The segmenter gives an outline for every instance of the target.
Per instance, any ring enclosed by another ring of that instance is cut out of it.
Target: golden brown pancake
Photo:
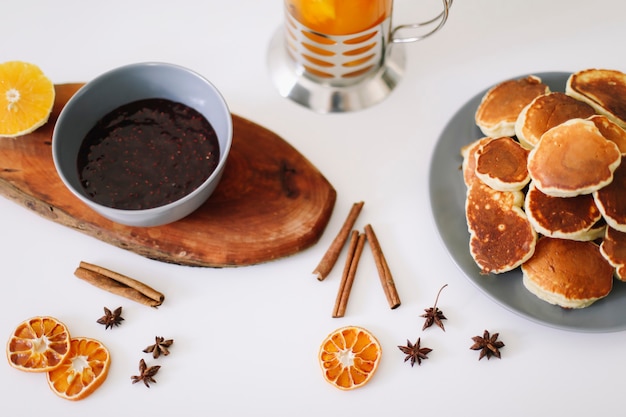
[[[594,109],[589,105],[581,101],[575,99],[561,92],[553,92],[537,97],[522,110],[515,124],[515,135],[522,145],[528,148],[536,146],[543,134],[548,130],[568,120],[576,118],[587,118],[595,114]]]
[[[571,197],[583,194],[589,194],[611,183],[613,179],[613,173],[620,164],[621,160],[621,153],[615,143],[606,139],[592,121],[580,119],[572,119],[554,127],[544,134],[536,147],[531,150],[528,160],[528,168],[531,179],[539,190],[548,195],[558,197]]]
[[[606,186],[594,192],[593,196],[597,206],[602,214],[608,225],[619,231],[626,232],[626,155],[622,159],[623,163],[615,170],[612,182]]]
[[[615,269],[615,277],[622,281],[626,281],[626,233],[621,232],[607,226],[604,237],[600,246],[600,252],[605,258]]]
[[[542,94],[549,92],[549,87],[541,82],[540,78],[532,75],[525,78],[505,81],[493,87],[485,93],[479,105],[475,114],[475,120],[477,125],[486,136],[494,137],[511,136],[515,135],[514,126],[518,116],[522,109],[536,97]]]
[[[470,239],[470,253],[483,274],[493,273],[498,274],[514,269],[530,258],[534,250],[537,235],[521,208],[523,201],[523,192],[503,192],[494,190],[480,181],[474,181],[468,189],[466,203],[466,217]]]
[[[571,96],[579,100],[584,101],[593,107],[598,113],[606,116],[621,127],[626,129],[626,74],[616,70],[600,69],[588,69],[571,74],[566,85],[566,93]]]
[[[591,194],[587,194],[568,198],[548,196],[536,188],[532,181],[526,194],[524,208],[530,222],[538,233],[550,237],[585,241],[598,239],[603,236],[606,224],[601,222],[602,216]]]
[[[480,146],[487,143],[493,139],[489,137],[485,137],[477,140],[461,148],[461,154],[463,158],[462,168],[464,183],[468,188],[471,184],[471,183],[478,179],[475,172],[476,164],[476,154]]]
[[[601,254],[598,245],[589,241],[580,241],[543,237],[538,240],[533,256],[521,266],[524,286],[532,293],[544,301],[566,308],[583,308],[608,295],[612,289],[614,269]]]
[[[626,154],[626,130],[625,130],[605,116],[603,115],[595,115],[588,118],[590,120],[594,123],[599,130],[602,135],[607,139],[613,141],[619,148],[622,155]]]
[[[501,191],[518,191],[523,189],[527,185],[530,180],[527,168],[528,150],[523,148],[518,142],[509,137],[500,137],[481,145],[476,153],[476,164],[475,171],[477,177],[492,188]]]

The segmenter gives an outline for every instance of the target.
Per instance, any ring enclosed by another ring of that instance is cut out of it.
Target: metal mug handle
[[[391,44],[416,42],[426,38],[433,34],[443,27],[447,20],[449,15],[449,11],[454,0],[442,0],[443,4],[443,9],[441,13],[432,19],[424,22],[400,25],[394,28],[391,33],[390,40]],[[437,23],[437,25],[429,31],[420,35],[409,37],[402,37],[398,36],[397,32],[404,30],[420,29],[434,24]]]

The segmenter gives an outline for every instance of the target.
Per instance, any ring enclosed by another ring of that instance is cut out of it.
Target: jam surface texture
[[[82,186],[87,194],[93,201],[112,208],[132,210],[154,208],[173,202],[192,192],[202,184],[216,168],[219,160],[219,143],[214,129],[205,117],[194,109],[184,104],[165,99],[151,98],[128,103],[115,109],[106,115],[88,132],[78,152],[77,167]]]

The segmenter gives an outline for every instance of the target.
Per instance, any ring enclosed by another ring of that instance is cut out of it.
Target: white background
[[[0,414],[20,416],[51,415],[79,416],[177,415],[185,410],[194,415],[236,416],[455,415],[614,415],[623,408],[624,349],[626,333],[590,334],[558,330],[530,322],[499,306],[474,287],[450,259],[437,233],[428,197],[429,160],[438,136],[455,111],[476,93],[497,82],[526,73],[603,67],[625,70],[624,52],[626,4],[620,0],[524,0],[456,0],[444,31],[427,40],[407,46],[407,72],[398,89],[384,102],[364,111],[338,115],[318,115],[278,96],[270,81],[265,60],[269,41],[282,22],[281,0],[127,1],[19,0],[0,5],[0,61],[23,60],[38,64],[55,83],[87,81],[114,67],[139,61],[164,61],[186,66],[206,76],[221,90],[233,111],[280,134],[320,169],[337,190],[338,199],[327,229],[317,245],[289,258],[251,267],[219,269],[191,268],[152,261],[51,222],[4,198],[0,199],[0,337],[8,337],[15,325],[33,315],[53,315],[67,324],[74,335],[98,338],[110,348],[113,362],[106,383],[90,397],[76,404],[56,397],[48,388],[44,376],[22,373],[0,360]],[[388,308],[371,257],[364,252],[345,318],[330,318],[342,267],[321,283],[311,273],[343,221],[353,201],[366,201],[357,228],[371,222],[385,251],[403,303],[396,311]],[[385,351],[378,372],[367,386],[351,392],[339,391],[324,381],[316,356],[320,342],[333,329],[350,324],[366,327],[378,337]],[[72,275],[80,260],[96,263],[145,281],[166,294],[166,302],[156,311],[91,287]],[[157,335],[176,339],[169,356],[157,361],[162,367],[151,389],[130,382],[140,358],[157,363],[140,351]],[[499,332],[506,345],[500,359],[477,361],[478,353],[470,350],[471,338],[486,329]],[[396,0],[395,25],[429,17],[439,7],[437,0]],[[439,305],[448,318],[445,333],[434,327],[421,332],[423,309],[431,306],[438,289],[447,283]],[[418,338],[433,351],[421,366],[410,367],[396,346]],[[124,325],[108,330],[95,323],[105,306],[112,308],[124,306]]]

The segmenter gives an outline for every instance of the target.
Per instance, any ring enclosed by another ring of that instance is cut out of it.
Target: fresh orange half
[[[33,372],[46,372],[57,367],[70,354],[70,335],[66,326],[55,318],[46,316],[39,316],[28,319],[16,327],[7,344],[6,351],[8,360],[11,366],[24,371]]]
[[[329,383],[343,390],[350,390],[362,386],[368,382],[374,374],[380,361],[382,350],[378,341],[370,332],[362,328],[354,326],[347,326],[336,330],[328,335],[321,345],[318,358],[325,378]]]
[[[62,363],[58,367],[47,373],[47,378],[49,386],[58,396],[70,400],[79,400],[88,396],[96,390],[106,379],[111,362],[109,353],[106,347],[100,342],[94,339],[84,338],[71,338],[70,353]]]
[[[53,83],[45,75],[39,67],[33,64],[19,61],[8,61],[0,64],[0,137],[17,137],[31,132],[46,123],[52,110],[55,97],[55,91]]]

